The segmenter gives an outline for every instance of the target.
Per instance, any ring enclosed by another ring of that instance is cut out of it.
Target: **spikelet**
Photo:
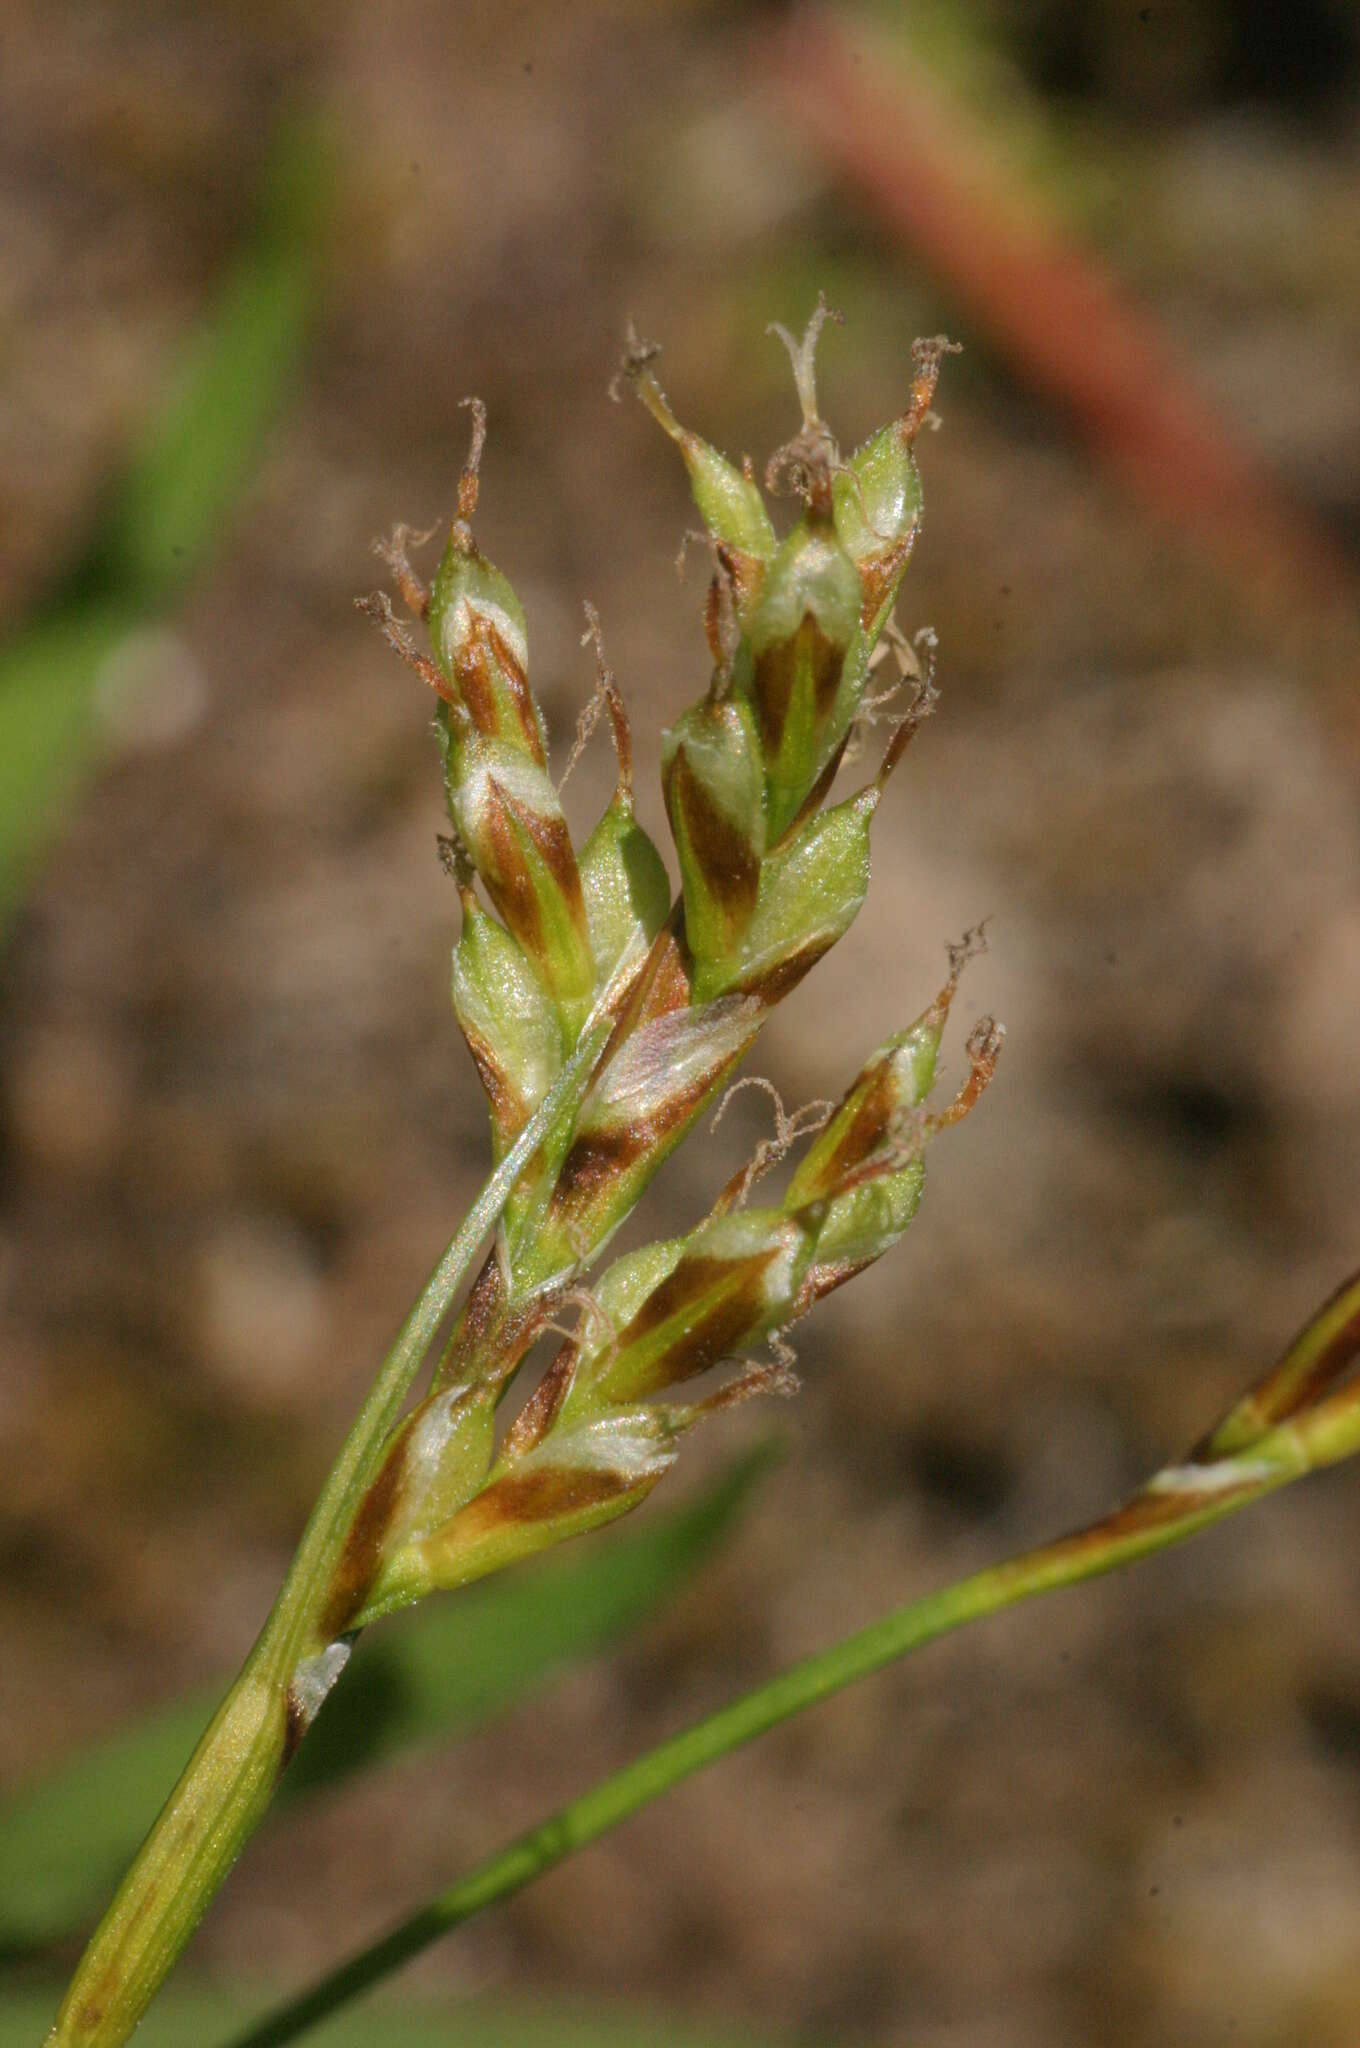
[[[485,419],[475,402],[473,444],[443,557],[427,596],[407,562],[401,532],[385,552],[407,604],[428,626],[433,658],[418,652],[384,600],[370,600],[390,639],[433,687],[463,924],[453,963],[453,1006],[488,1096],[494,1153],[501,1158],[560,1074],[589,1018],[605,1013],[613,1030],[583,1101],[549,1132],[508,1203],[494,1251],[459,1316],[428,1395],[393,1435],[364,1528],[365,1568],[342,1567],[333,1619],[352,1629],[437,1587],[453,1587],[629,1510],[665,1475],[683,1434],[706,1413],[787,1379],[780,1332],[898,1240],[917,1210],[929,1138],[971,1108],[993,1071],[1001,1033],[987,1023],[969,1039],[970,1077],[944,1111],[927,1108],[940,1041],[968,944],[952,956],[949,982],[915,1025],[877,1050],[806,1151],[777,1206],[745,1207],[755,1168],[736,1178],[694,1232],[629,1253],[581,1296],[581,1277],[631,1211],[658,1167],[731,1077],[773,1009],[849,928],[868,889],[871,823],[887,779],[932,699],[927,688],[899,721],[876,777],[844,801],[822,808],[866,699],[873,650],[887,623],[921,518],[914,440],[929,407],[945,342],[921,343],[904,412],[845,461],[818,409],[814,371],[824,301],[799,342],[778,329],[792,360],[803,423],[766,469],[766,486],[802,500],[781,541],[748,462],[738,467],[677,420],[654,374],[655,349],[631,337],[622,372],[681,453],[713,553],[704,628],[713,665],[707,690],[662,737],[662,786],[681,876],[673,903],[662,857],[633,815],[631,735],[591,611],[600,682],[582,733],[606,709],[620,766],[612,801],[577,852],[550,772],[544,722],[529,685],[526,622],[512,587],[472,537]],[[529,1348],[575,1299],[582,1318],[496,1451],[494,1411]],[[690,1382],[767,1341],[777,1360],[743,1365],[700,1400],[682,1396]]]

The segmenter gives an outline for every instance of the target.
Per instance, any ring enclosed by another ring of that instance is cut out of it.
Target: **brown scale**
[[[402,1496],[407,1436],[405,1431],[387,1454],[356,1515],[331,1582],[319,1622],[322,1639],[329,1642],[342,1634],[360,1611],[380,1567],[384,1542]]]
[[[892,548],[857,567],[862,589],[861,622],[866,630],[872,625],[888,595],[902,574],[915,542],[917,528],[916,524]]]
[[[849,1125],[825,1163],[821,1173],[821,1185],[828,1190],[834,1188],[844,1174],[867,1157],[886,1134],[896,1103],[896,1091],[890,1059],[884,1058],[876,1068]]]
[[[515,1306],[507,1302],[505,1278],[498,1250],[491,1250],[457,1318],[434,1378],[433,1391],[437,1392],[474,1376],[485,1382],[494,1377],[504,1386],[535,1336],[537,1321],[548,1309],[542,1299],[530,1305]]]
[[[575,1137],[564,1158],[552,1197],[550,1219],[557,1222],[570,1217],[574,1209],[587,1209],[598,1194],[637,1161],[655,1141],[657,1130],[653,1122],[640,1120],[631,1126],[608,1126]]]
[[[508,1146],[528,1118],[529,1110],[522,1096],[496,1058],[493,1049],[482,1035],[461,1024],[461,1028],[489,1103],[493,1121],[504,1145]]]
[[[677,753],[666,783],[666,799],[673,818],[678,814],[706,882],[718,898],[728,936],[727,945],[734,944],[749,923],[755,907],[760,877],[760,857],[750,842],[715,803],[689,767],[683,747]]]
[[[824,933],[815,936],[794,952],[763,973],[748,976],[736,984],[734,992],[757,999],[767,1008],[773,1008],[788,995],[837,941],[839,933]]]
[[[526,810],[491,776],[486,783],[490,794],[478,847],[479,869],[494,903],[522,948],[547,969],[542,913],[519,835],[529,839],[560,889],[573,924],[584,939],[587,927],[579,874],[565,821]]]
[[[471,720],[478,730],[492,739],[500,735],[498,693],[493,667],[499,668],[527,749],[538,767],[547,768],[542,737],[525,673],[499,631],[484,617],[475,617],[471,647],[460,653],[455,666],[458,689]]]
[[[762,745],[768,759],[776,755],[781,745],[795,683],[801,668],[807,666],[812,676],[815,714],[820,723],[830,715],[840,684],[846,650],[825,633],[811,611],[807,612],[793,635],[772,645],[755,659],[753,701],[759,721]]]
[[[480,1534],[490,1535],[505,1525],[524,1526],[578,1514],[586,1508],[605,1505],[637,1490],[639,1480],[608,1469],[546,1466],[506,1473],[461,1509],[448,1526],[447,1537],[463,1549]]]
[[[541,1441],[551,1427],[570,1389],[580,1351],[578,1340],[570,1339],[555,1356],[538,1385],[526,1401],[511,1426],[504,1443],[503,1456],[508,1461],[521,1458]]]
[[[588,1219],[593,1200],[625,1176],[643,1158],[674,1143],[723,1084],[754,1039],[762,1019],[753,1006],[749,1027],[739,1044],[715,1069],[709,1068],[694,1076],[688,1085],[674,1089],[651,1117],[638,1117],[626,1126],[603,1124],[577,1132],[563,1160],[544,1226],[549,1233],[569,1234],[573,1220]]]
[[[765,1318],[764,1273],[785,1248],[781,1242],[762,1252],[734,1259],[700,1255],[684,1259],[649,1295],[619,1340],[621,1350],[641,1341],[708,1295],[726,1288],[667,1349],[663,1359],[652,1369],[656,1377],[616,1398],[635,1400],[690,1379],[709,1369],[750,1336]]]

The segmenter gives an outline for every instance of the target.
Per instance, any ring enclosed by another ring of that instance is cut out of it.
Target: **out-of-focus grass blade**
[[[682,2023],[655,2009],[643,2012],[538,2009],[481,2001],[440,2011],[414,2004],[388,2005],[336,2017],[325,2029],[326,2048],[773,2048],[767,2036],[761,2044],[750,2034]],[[245,2000],[220,1993],[169,1990],[155,2003],[137,2031],[138,2048],[178,2048],[220,2040],[227,2030],[248,2022],[253,2008]],[[46,1994],[30,1993],[6,2002],[0,2013],[0,2048],[29,2048],[42,2039],[61,1992],[57,1988]]]
[[[155,617],[202,559],[241,493],[302,353],[318,299],[333,151],[316,125],[289,122],[276,141],[264,184],[257,231],[233,265],[166,401],[109,492],[95,533],[38,611],[0,653],[0,927],[8,917],[24,879],[89,760],[99,736],[91,702],[100,669],[131,631]]]
[[[317,1722],[282,1788],[281,1805],[413,1746],[431,1743],[511,1705],[563,1666],[616,1642],[679,1590],[731,1530],[770,1454],[759,1448],[735,1463],[692,1501],[613,1536],[607,1544],[430,1604],[404,1623],[361,1640],[351,1674]],[[77,1927],[115,1881],[153,1819],[221,1695],[217,1687],[185,1697],[67,1763],[0,1806],[0,1946],[32,1947]]]
[[[204,329],[187,354],[171,392],[130,461],[82,572],[158,599],[195,568],[238,498],[258,456],[260,440],[288,389],[315,311],[320,281],[323,232],[333,178],[333,156],[323,129],[292,120],[280,130],[271,149],[254,236],[230,267]]]
[[[96,676],[105,660],[140,621],[139,608],[128,599],[114,599],[54,612],[34,622],[17,641],[0,650],[0,934],[8,920],[25,876],[78,782],[95,743],[91,697]]]

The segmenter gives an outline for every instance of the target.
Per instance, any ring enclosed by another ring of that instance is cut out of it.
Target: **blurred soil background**
[[[973,106],[955,138],[1122,287],[1330,563],[1281,586],[1158,513],[837,161],[806,104],[809,18],[745,4],[69,4],[7,2],[0,31],[0,604],[15,632],[84,535],[248,221],[276,122],[301,106],[331,121],[338,166],[323,315],[239,514],[162,627],[121,647],[95,693],[104,757],[29,887],[0,962],[0,1625],[5,1643],[0,1770],[15,1778],[180,1688],[234,1668],[262,1618],[325,1466],[393,1329],[485,1171],[484,1109],[445,994],[457,900],[435,857],[440,781],[420,690],[350,605],[381,578],[370,537],[449,515],[474,391],[490,408],[479,538],[519,587],[559,763],[593,676],[579,604],[593,599],[634,718],[647,821],[659,830],[658,729],[705,684],[700,554],[673,571],[690,512],[679,464],[638,406],[605,395],[627,316],[667,344],[661,377],[682,419],[761,460],[797,423],[787,363],[765,321],[802,324],[820,286],[847,317],[822,347],[821,402],[847,446],[902,406],[916,333],[956,336],[922,459],[928,514],[899,615],[940,632],[943,704],[910,751],[877,824],[875,892],[850,938],[774,1020],[755,1064],[793,1103],[840,1091],[862,1053],[917,1012],[940,981],[946,941],[987,913],[992,950],[966,978],[949,1073],[970,1017],[995,1008],[1011,1036],[984,1108],[937,1149],[911,1238],[800,1334],[801,1400],[713,1431],[684,1461],[692,1479],[747,1434],[778,1425],[789,1451],[728,1552],[645,1637],[445,1756],[380,1775],[259,1840],[195,1944],[199,1971],[291,1981],[323,1964],[604,1770],[798,1654],[934,1584],[1094,1513],[1194,1438],[1356,1260],[1360,1240],[1360,646],[1335,595],[1360,568],[1360,27],[1350,7],[1241,0],[1000,0],[839,16],[842,53],[881,85],[881,50]],[[1360,2017],[1360,1483],[1343,1468],[1159,1562],[933,1649],[697,1781],[422,1962],[412,1981],[442,1998],[503,1991],[642,2003],[796,2040],[937,2048],[1352,2045]],[[647,1202],[649,1235],[686,1225],[769,1125],[747,1090],[713,1137],[694,1137]],[[591,822],[612,775],[602,737],[572,782],[571,816]]]

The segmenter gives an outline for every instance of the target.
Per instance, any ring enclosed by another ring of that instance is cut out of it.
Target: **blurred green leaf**
[[[197,565],[237,500],[258,456],[260,441],[291,381],[316,308],[321,272],[322,234],[333,177],[332,154],[324,132],[312,124],[288,121],[276,136],[266,171],[254,236],[229,269],[203,331],[187,353],[168,397],[130,461],[82,572],[159,600]]]
[[[92,692],[101,665],[139,622],[139,610],[129,599],[113,600],[68,609],[35,621],[19,640],[0,652],[0,930],[7,920],[27,870],[78,781],[94,746]]]
[[[255,234],[230,268],[196,342],[190,347],[164,404],[109,493],[93,537],[37,612],[0,653],[0,928],[12,910],[23,881],[90,760],[99,737],[92,698],[101,669],[129,633],[158,615],[203,558],[241,494],[301,356],[319,297],[327,197],[333,183],[333,150],[315,123],[289,122],[279,132],[267,167]]]
[[[655,2009],[632,2013],[615,2008],[592,2014],[578,2007],[562,2011],[479,2000],[443,2009],[411,2004],[383,2004],[334,2017],[323,2031],[327,2048],[500,2048],[772,2048],[767,2035],[761,2045],[749,2033],[677,2022]],[[221,2039],[227,2030],[244,2024],[259,2005],[225,1992],[170,1990],[154,2005],[137,2030],[138,2048],[180,2048]],[[33,2048],[50,2023],[61,1992],[57,1988],[6,1999],[0,2015],[0,2048]]]
[[[741,1458],[693,1500],[613,1537],[609,1543],[432,1604],[402,1626],[361,1640],[351,1676],[318,1720],[282,1787],[280,1805],[416,1745],[432,1743],[513,1704],[562,1667],[620,1640],[678,1591],[731,1530],[770,1454],[767,1446]],[[140,1842],[218,1701],[221,1686],[185,1697],[77,1756],[0,1806],[0,1943],[29,1947],[70,1931],[96,1907]]]

